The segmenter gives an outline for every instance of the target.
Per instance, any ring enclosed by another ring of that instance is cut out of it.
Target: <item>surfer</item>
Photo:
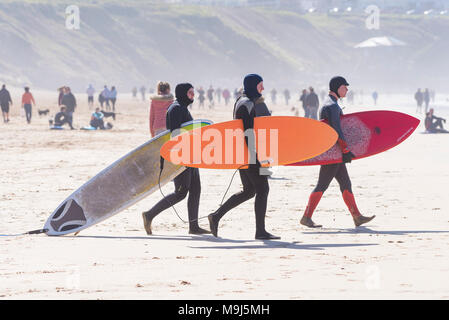
[[[70,87],[64,87],[64,95],[61,103],[66,106],[66,113],[68,117],[70,122],[73,123],[73,113],[74,113],[77,106],[77,104],[75,96],[71,93],[71,91]]]
[[[354,196],[352,192],[351,183],[346,167],[346,163],[350,163],[355,156],[348,147],[340,125],[340,117],[343,113],[338,103],[338,99],[345,97],[348,90],[347,86],[349,85],[343,77],[338,76],[331,79],[329,85],[330,89],[329,94],[329,99],[324,102],[319,118],[327,120],[330,126],[335,129],[338,134],[338,143],[342,152],[342,163],[323,165],[320,168],[318,184],[310,196],[305,212],[300,222],[303,225],[313,228],[322,226],[315,224],[312,220],[312,215],[322,196],[333,179],[335,178],[339,184],[345,204],[346,204],[353,218],[355,225],[359,226],[372,220],[376,216],[366,217],[361,214],[356,205]]]
[[[105,130],[104,122],[103,117],[104,119],[104,114],[99,110],[101,109],[97,107],[94,113],[92,113],[90,122],[90,126],[95,128],[98,129]]]
[[[173,102],[173,96],[170,92],[170,86],[168,82],[159,81],[157,84],[157,94],[150,96],[151,103],[149,115],[149,120],[150,132],[152,137],[165,130],[166,130],[166,125],[165,121],[166,113],[168,108]]]
[[[71,119],[72,118],[68,116],[66,112],[66,107],[63,105],[62,105],[59,112],[55,115],[54,125],[62,127],[63,125],[67,123],[72,130],[74,129],[72,125]],[[52,124],[51,121],[50,124]]]
[[[435,110],[431,107],[429,111],[426,115],[425,122],[425,127],[427,132],[432,133],[448,133],[448,131],[444,129],[443,124],[443,122],[446,123],[446,119],[441,118],[433,115],[434,111]]]
[[[265,228],[265,218],[269,189],[268,176],[261,173],[261,165],[256,155],[255,147],[248,144],[248,138],[244,137],[248,147],[251,151],[249,169],[239,169],[239,172],[243,186],[243,191],[237,193],[232,196],[216,211],[208,216],[211,232],[217,238],[219,221],[228,211],[232,209],[255,196],[255,205],[256,231],[255,238],[263,240],[278,239],[281,238],[268,233]],[[245,132],[249,129],[254,129],[254,118],[261,116],[269,116],[271,115],[265,103],[261,93],[264,90],[262,77],[255,74],[249,74],[244,79],[244,92],[242,96],[237,99],[234,108],[234,119],[242,119]]]
[[[144,223],[144,227],[148,235],[153,234],[151,229],[152,221],[159,213],[181,201],[189,194],[188,199],[189,234],[203,234],[210,233],[210,231],[200,228],[198,221],[198,214],[201,189],[200,177],[198,168],[189,168],[188,168],[174,179],[175,191],[161,200],[149,210],[142,213]],[[183,83],[177,85],[175,89],[176,100],[170,106],[167,111],[166,118],[166,127],[174,134],[180,129],[182,124],[193,120],[188,108],[194,101],[194,87],[189,83]]]

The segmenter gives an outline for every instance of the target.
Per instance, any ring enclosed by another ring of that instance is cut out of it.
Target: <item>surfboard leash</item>
[[[14,237],[14,236],[31,235],[45,233],[49,231],[49,229],[35,229],[37,230],[33,230],[22,233],[17,234],[1,235],[0,236],[9,236]]]
[[[181,218],[173,204],[171,204],[162,191],[161,184],[160,186],[161,175],[163,170],[164,164],[164,160],[161,156],[160,163],[160,171],[158,180],[159,190],[164,199],[167,201],[174,211],[177,216],[182,222],[187,223],[201,220],[206,218],[209,216],[203,216],[193,220],[189,220],[185,221],[185,220]],[[221,201],[220,206],[221,207],[228,192],[235,176],[235,175],[238,171],[238,170],[247,165],[243,165],[238,168],[235,171],[232,176],[225,193]]]

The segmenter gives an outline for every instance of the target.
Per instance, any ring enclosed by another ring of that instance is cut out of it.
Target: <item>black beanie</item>
[[[340,76],[335,76],[337,77],[333,77],[330,81],[329,86],[330,91],[335,93],[339,98],[338,90],[342,84],[348,86],[349,85],[346,80],[346,79]]]
[[[262,95],[258,92],[257,88],[257,85],[261,82],[263,81],[262,77],[256,74],[248,74],[244,79],[244,92],[246,96],[252,100],[254,100],[260,97]]]
[[[193,100],[189,99],[187,95],[187,93],[191,87],[192,88],[194,87],[189,83],[180,83],[182,84],[178,84],[175,89],[176,100],[178,101],[181,106],[186,106],[186,107],[192,103],[193,103]]]

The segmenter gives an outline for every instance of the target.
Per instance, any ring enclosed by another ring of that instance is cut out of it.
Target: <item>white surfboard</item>
[[[116,161],[85,183],[60,204],[47,220],[44,227],[48,236],[58,236],[78,232],[102,221],[124,210],[152,193],[158,189],[160,166],[160,150],[163,144],[170,139],[170,130],[161,133]],[[184,171],[185,167],[179,166],[165,161],[160,180],[161,187]],[[183,129],[190,130],[197,127],[213,124],[208,120],[194,120],[182,125]]]

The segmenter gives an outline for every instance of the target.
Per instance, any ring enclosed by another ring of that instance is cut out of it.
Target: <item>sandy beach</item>
[[[266,223],[268,231],[283,237],[278,241],[254,241],[255,230],[253,200],[247,202],[228,213],[220,223],[219,237],[189,235],[187,226],[170,209],[160,214],[153,222],[153,236],[147,236],[143,227],[141,212],[147,210],[162,197],[156,192],[123,212],[74,236],[52,237],[41,235],[10,236],[15,234],[41,228],[51,213],[64,199],[85,182],[114,161],[149,139],[148,116],[149,103],[132,99],[130,94],[119,94],[117,106],[118,115],[112,130],[93,132],[77,130],[50,131],[48,124],[49,116],[38,117],[37,110],[49,108],[53,116],[58,109],[56,92],[33,91],[38,107],[33,109],[32,123],[28,125],[19,111],[19,91],[11,90],[13,101],[11,123],[0,125],[0,146],[2,171],[0,183],[0,299],[294,299],[449,299],[449,206],[447,186],[449,177],[449,135],[423,134],[423,115],[416,115],[413,94],[381,94],[376,108],[368,96],[352,105],[344,101],[345,113],[380,109],[400,111],[418,117],[422,123],[410,138],[395,148],[384,153],[348,164],[357,203],[363,215],[376,215],[375,219],[364,227],[355,228],[335,180],[325,194],[314,215],[314,221],[324,225],[319,229],[309,229],[299,224],[309,196],[317,181],[319,167],[276,167],[271,181]],[[201,170],[202,193],[199,216],[206,216],[217,209],[234,171]],[[218,122],[232,119],[232,106],[216,105],[213,110],[201,109],[195,104],[192,116]],[[78,93],[74,124],[78,128],[87,125],[92,111],[88,109],[86,95]],[[446,95],[440,94],[434,104],[437,116],[449,118],[449,103]],[[274,115],[292,115],[291,106],[274,105],[267,101]],[[186,199],[175,207],[183,219],[187,219]],[[227,196],[240,190],[240,180],[237,174]],[[173,183],[162,187],[165,194],[173,190]],[[199,225],[209,228],[207,219],[202,219]],[[298,107],[296,95],[293,103]]]

